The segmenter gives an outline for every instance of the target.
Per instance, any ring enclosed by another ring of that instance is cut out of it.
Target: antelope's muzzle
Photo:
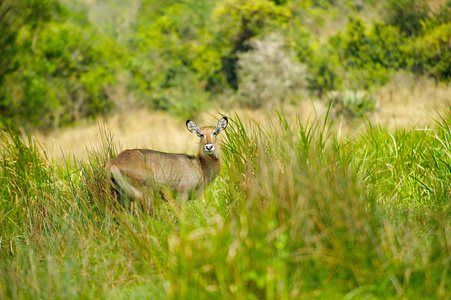
[[[212,144],[206,144],[205,147],[206,152],[209,154],[213,153],[215,149],[214,145]]]

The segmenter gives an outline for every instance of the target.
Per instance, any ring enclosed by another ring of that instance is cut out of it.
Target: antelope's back
[[[160,185],[167,186],[179,193],[184,193],[194,189],[201,184],[201,174],[200,165],[196,157],[183,154],[177,154],[161,152],[147,149],[134,149],[132,150],[126,150],[120,153],[107,167],[108,170],[113,166],[118,167],[121,171],[129,180],[139,184],[147,186],[156,185]]]

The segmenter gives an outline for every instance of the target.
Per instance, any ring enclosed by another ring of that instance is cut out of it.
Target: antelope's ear
[[[196,135],[200,137],[202,134],[200,130],[194,121],[188,120],[186,122],[186,126],[189,131],[196,134]]]
[[[215,135],[219,134],[220,132],[226,128],[228,124],[228,120],[227,117],[224,117],[220,119],[214,132]]]

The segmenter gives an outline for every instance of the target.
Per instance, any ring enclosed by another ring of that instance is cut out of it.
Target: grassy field
[[[10,299],[165,299],[379,299],[402,298],[408,299],[447,298],[451,290],[451,207],[450,203],[451,149],[451,116],[446,108],[431,129],[388,129],[369,125],[348,136],[343,136],[328,116],[306,122],[296,119],[288,119],[281,114],[273,114],[267,124],[246,121],[234,114],[223,138],[223,171],[201,199],[192,200],[178,212],[168,203],[155,199],[156,207],[153,216],[118,205],[104,182],[104,167],[118,151],[118,143],[107,130],[100,128],[101,146],[90,149],[88,159],[66,158],[66,163],[56,163],[31,136],[24,142],[15,128],[7,127],[1,136],[0,187],[0,298]]]

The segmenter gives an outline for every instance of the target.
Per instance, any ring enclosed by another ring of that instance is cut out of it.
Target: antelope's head
[[[215,153],[215,150],[219,149],[219,144],[217,140],[217,135],[228,126],[228,121],[227,117],[222,117],[224,118],[220,119],[216,127],[206,126],[208,127],[203,127],[199,128],[196,123],[190,120],[186,120],[186,126],[189,131],[196,134],[200,139],[200,145],[199,154],[201,157],[205,157],[209,156],[212,158],[216,159],[220,156],[217,150]]]

